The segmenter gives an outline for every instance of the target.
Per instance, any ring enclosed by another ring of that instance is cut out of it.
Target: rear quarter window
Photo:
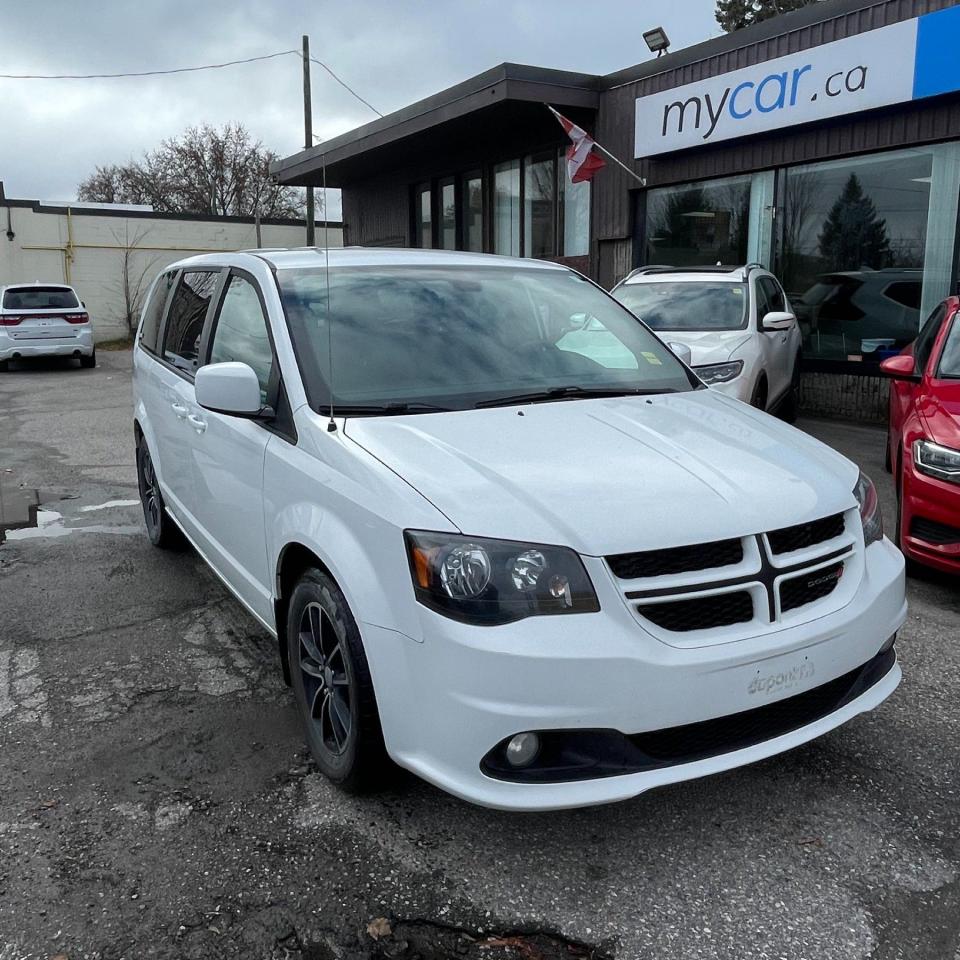
[[[141,322],[139,341],[141,347],[152,353],[157,353],[159,331],[169,292],[175,278],[175,271],[160,276],[152,289],[150,297],[144,309]]]
[[[4,293],[2,307],[11,310],[73,309],[80,307],[78,299],[72,289],[59,287],[37,285],[26,288],[7,289]]]

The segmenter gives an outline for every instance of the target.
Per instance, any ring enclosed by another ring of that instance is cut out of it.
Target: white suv
[[[756,264],[743,267],[643,267],[630,273],[611,293],[664,339],[690,348],[693,370],[706,384],[763,410],[779,412],[791,422],[797,414],[802,336],[798,323],[776,276]]]
[[[6,371],[10,361],[26,357],[61,356],[76,357],[82,367],[94,367],[97,362],[90,315],[72,287],[60,284],[34,283],[10,285],[0,288],[0,371]]]
[[[468,254],[360,249],[262,251],[200,256],[166,269],[150,292],[134,352],[135,430],[140,489],[149,537],[158,546],[174,545],[184,534],[246,608],[274,635],[317,765],[347,789],[375,785],[397,763],[462,798],[498,808],[551,809],[627,798],[655,786],[735,767],[801,744],[880,704],[900,682],[893,640],[906,615],[902,555],[884,538],[876,491],[854,464],[815,440],[702,385],[656,336],[600,288],[559,264]]]

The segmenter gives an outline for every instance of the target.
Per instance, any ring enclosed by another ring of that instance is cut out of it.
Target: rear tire
[[[310,568],[301,577],[291,595],[286,619],[287,647],[293,688],[311,754],[324,775],[348,793],[365,793],[380,789],[390,781],[394,768],[386,753],[372,681],[359,630],[342,592],[330,577],[317,568]]]
[[[186,543],[185,536],[166,511],[159,485],[146,441],[141,437],[137,445],[136,455],[139,492],[149,539],[153,545],[161,549],[176,550],[182,549]]]
[[[81,355],[80,359],[80,367],[83,368],[88,369],[96,367],[96,351],[94,350],[90,356]]]

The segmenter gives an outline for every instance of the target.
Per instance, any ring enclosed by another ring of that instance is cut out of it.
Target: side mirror
[[[692,352],[688,345],[677,342],[667,342],[667,346],[674,354],[678,358],[688,367],[692,366]]]
[[[198,405],[208,410],[234,416],[251,417],[258,415],[262,408],[260,385],[256,374],[249,365],[239,362],[223,362],[204,366],[198,369],[195,378],[195,394]]]
[[[880,372],[892,379],[913,382],[920,382],[921,377],[916,371],[916,359],[911,355],[899,354],[881,361]]]
[[[783,311],[773,311],[766,314],[762,321],[762,329],[766,331],[788,330],[796,321],[795,316],[791,313]]]

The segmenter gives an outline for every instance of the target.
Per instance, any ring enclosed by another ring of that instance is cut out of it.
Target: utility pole
[[[309,35],[302,35],[302,42],[304,118],[305,142],[305,150],[313,147],[310,70]],[[306,246],[315,246],[315,215],[314,190],[312,186],[306,186]]]

